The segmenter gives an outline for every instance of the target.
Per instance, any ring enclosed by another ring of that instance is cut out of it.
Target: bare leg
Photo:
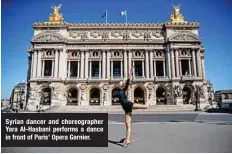
[[[126,113],[125,116],[126,132],[126,137],[124,147],[128,147],[126,146],[130,143],[131,129],[131,119],[132,113],[130,112],[128,113]]]
[[[148,105],[138,104],[134,103],[133,105],[133,109],[146,109],[150,106]]]

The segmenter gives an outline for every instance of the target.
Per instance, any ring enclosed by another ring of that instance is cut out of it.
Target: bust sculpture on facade
[[[60,9],[62,5],[61,3],[59,6],[56,6],[52,7],[51,5],[51,9],[52,8],[54,12],[51,14],[50,14],[49,18],[49,22],[62,22],[63,20],[62,14],[60,13],[59,12]]]

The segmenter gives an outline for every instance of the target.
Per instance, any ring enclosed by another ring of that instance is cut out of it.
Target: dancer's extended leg
[[[126,137],[124,147],[127,147],[128,144],[130,144],[131,128],[131,119],[132,113],[130,112],[128,113],[126,113],[125,116],[126,132]]]
[[[146,105],[134,103],[133,105],[133,109],[146,109],[150,106],[148,104]]]

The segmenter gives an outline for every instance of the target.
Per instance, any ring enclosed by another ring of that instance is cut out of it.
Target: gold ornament
[[[171,14],[170,20],[171,18],[171,22],[185,22],[184,19],[184,18],[180,12],[180,9],[181,5],[179,4],[180,5],[176,6],[173,5],[174,12],[175,13]]]
[[[63,20],[62,14],[60,13],[59,12],[60,9],[62,5],[61,3],[59,6],[56,6],[52,7],[51,5],[51,9],[52,8],[54,12],[51,14],[50,14],[49,18],[49,22],[62,22]]]

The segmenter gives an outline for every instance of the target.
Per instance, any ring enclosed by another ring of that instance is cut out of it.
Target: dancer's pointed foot
[[[125,142],[123,147],[126,148],[127,148],[127,147],[130,143],[130,141],[127,141]]]

